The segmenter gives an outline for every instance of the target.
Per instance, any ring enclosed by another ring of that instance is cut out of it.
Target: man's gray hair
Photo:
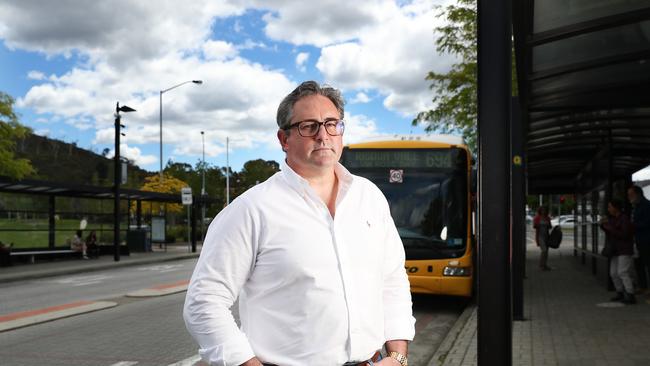
[[[330,99],[338,111],[341,119],[344,119],[344,101],[339,90],[327,85],[319,85],[319,83],[315,81],[306,81],[302,83],[283,99],[278,108],[276,119],[279,129],[286,129],[290,124],[294,106],[297,101],[306,96],[315,95],[321,95]]]

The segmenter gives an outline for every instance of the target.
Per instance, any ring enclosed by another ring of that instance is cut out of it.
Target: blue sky
[[[194,164],[201,159],[202,145],[200,131],[205,131],[205,151],[207,164],[225,166],[225,140],[230,137],[230,163],[238,171],[246,161],[259,158],[280,161],[283,155],[276,140],[275,112],[281,99],[301,81],[311,79],[328,83],[343,90],[346,101],[346,143],[381,134],[423,133],[422,127],[412,127],[410,122],[416,113],[430,106],[431,93],[424,77],[429,70],[446,71],[454,60],[436,53],[434,27],[440,24],[434,6],[445,1],[322,1],[318,2],[237,0],[192,2],[116,0],[109,2],[62,1],[56,2],[0,0],[0,89],[14,97],[21,120],[38,134],[66,141],[99,152],[106,148],[113,150],[113,112],[116,100],[138,110],[122,117],[127,128],[121,153],[149,171],[157,171],[159,164],[159,91],[191,79],[203,79],[203,85],[187,84],[163,94],[163,159]]]

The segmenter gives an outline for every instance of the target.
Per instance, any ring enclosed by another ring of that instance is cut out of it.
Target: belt
[[[381,360],[381,355],[379,351],[377,351],[369,360],[360,362],[354,362],[356,361],[345,363],[344,366],[369,366],[373,365],[374,362],[377,362]]]
[[[373,364],[371,363],[377,362],[381,360],[381,356],[380,351],[377,351],[369,360],[360,362],[352,361],[354,362],[348,362],[343,365],[344,366],[368,366]],[[265,366],[276,366],[276,365],[268,363],[261,363]]]

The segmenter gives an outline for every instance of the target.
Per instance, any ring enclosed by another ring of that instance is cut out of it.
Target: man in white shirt
[[[415,336],[408,279],[404,267],[404,251],[385,198],[379,189],[367,179],[352,175],[338,162],[342,152],[344,126],[344,103],[338,90],[307,80],[281,101],[277,114],[278,138],[286,157],[281,171],[237,198],[213,220],[206,237],[202,252],[189,285],[184,310],[184,318],[188,329],[199,344],[201,357],[211,365],[341,366],[346,365],[407,366],[408,342]],[[237,326],[230,309],[238,297],[241,328]],[[388,357],[383,358],[378,352],[383,346]]]

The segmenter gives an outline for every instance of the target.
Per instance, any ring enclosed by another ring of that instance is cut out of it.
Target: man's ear
[[[277,137],[280,144],[283,152],[286,152],[287,142],[288,137],[285,131],[280,129],[279,129],[277,133]]]

